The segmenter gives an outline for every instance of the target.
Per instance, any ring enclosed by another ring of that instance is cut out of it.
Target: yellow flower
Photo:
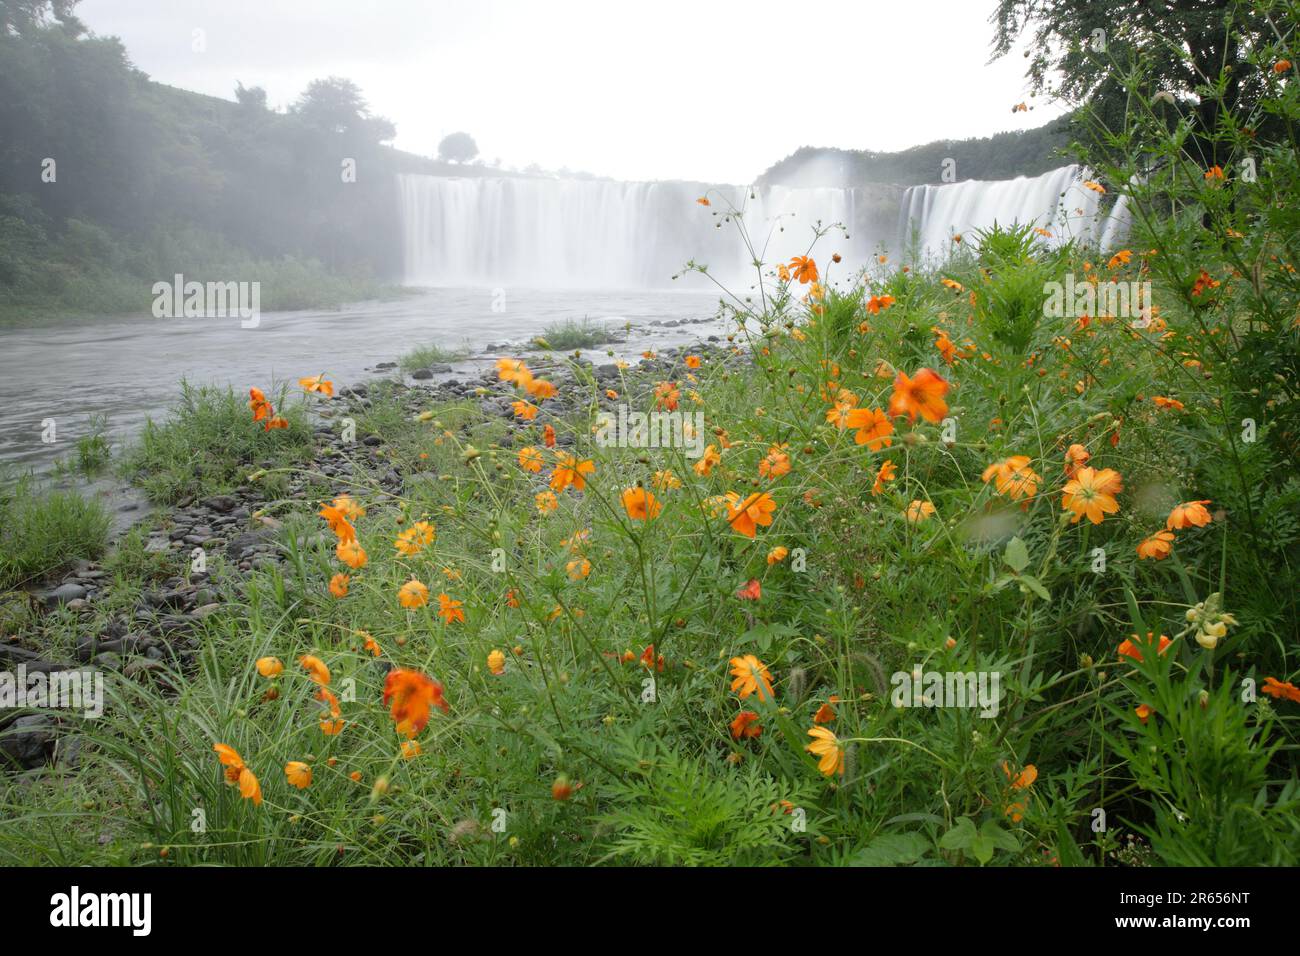
[[[536,506],[539,512],[544,516],[554,512],[558,509],[558,500],[555,494],[550,491],[544,491],[535,495]]]
[[[400,587],[398,594],[399,603],[403,608],[412,609],[422,607],[428,603],[429,589],[419,581],[412,579]]]
[[[284,671],[284,665],[277,657],[270,656],[259,658],[256,662],[256,668],[260,675],[267,679],[279,676]]]
[[[506,658],[504,653],[498,649],[494,649],[487,655],[487,666],[491,674],[498,676],[504,674],[505,670]]]
[[[905,514],[906,519],[909,523],[916,524],[923,522],[936,513],[936,507],[929,501],[913,500],[907,507]]]
[[[818,758],[818,771],[828,777],[838,774],[843,775],[845,768],[845,753],[844,748],[833,731],[826,727],[818,725],[811,728],[806,733],[815,740],[804,748]]]
[[[305,789],[312,783],[312,769],[308,764],[298,761],[289,761],[284,768],[288,784],[299,789]]]
[[[348,541],[340,541],[336,547],[336,557],[354,570],[360,569],[367,563],[368,559],[366,553],[357,540],[353,539]]]
[[[730,659],[731,673],[734,679],[730,688],[742,699],[746,699],[752,694],[757,693],[760,701],[775,699],[770,674],[767,667],[753,655],[743,655]]]

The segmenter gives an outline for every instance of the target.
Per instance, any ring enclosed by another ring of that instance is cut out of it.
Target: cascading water
[[[914,235],[924,256],[943,257],[953,234],[1014,222],[1031,223],[1051,231],[1053,243],[1074,237],[1105,245],[1121,239],[1127,222],[1122,202],[1105,218],[1098,217],[1100,195],[1083,186],[1085,170],[1069,165],[1037,177],[907,188],[879,185],[856,188],[735,187],[678,182],[649,183],[517,177],[451,178],[409,174],[399,176],[405,281],[413,285],[562,287],[567,288],[669,288],[688,259],[709,267],[709,274],[734,291],[747,290],[755,280],[752,257],[726,216],[735,208],[754,245],[754,254],[770,265],[808,252],[816,225],[844,224],[821,240],[815,253],[824,270],[831,252],[843,257],[834,274],[849,277],[884,244],[905,250]],[[707,208],[695,201],[706,194],[711,200]]]
[[[951,184],[914,186],[906,190],[902,199],[897,238],[898,248],[909,248],[914,240],[922,258],[941,258],[949,250],[953,235],[968,234],[997,225],[1033,225],[1052,234],[1045,241],[1055,245],[1075,238],[1105,248],[1121,240],[1127,231],[1127,206],[1119,201],[1108,215],[1099,216],[1101,195],[1083,185],[1088,173],[1082,166],[1068,165],[1035,177],[998,181],[970,180]]]
[[[747,288],[755,279],[751,258],[732,223],[723,221],[732,208],[738,209],[758,255],[769,264],[807,253],[815,224],[843,223],[849,239],[836,230],[817,246],[839,252],[844,260],[840,275],[864,263],[877,244],[891,235],[899,189],[879,185],[863,189],[711,186],[682,182],[644,183],[542,178],[450,178],[403,174],[399,178],[406,283],[422,285],[500,285],[627,288],[673,287],[672,279],[689,259],[709,267],[710,274],[733,289]],[[695,202],[707,193],[709,208]]]

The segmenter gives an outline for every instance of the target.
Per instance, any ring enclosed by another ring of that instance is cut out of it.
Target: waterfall
[[[1127,207],[1122,196],[1108,215],[1100,216],[1101,195],[1083,185],[1089,174],[1084,167],[1069,164],[1035,177],[996,181],[969,180],[952,184],[914,186],[905,191],[900,207],[897,240],[899,248],[907,249],[914,239],[922,258],[943,258],[954,234],[969,234],[998,224],[1006,227],[1014,223],[1036,226],[1052,234],[1044,240],[1054,246],[1074,238],[1105,249],[1123,238],[1128,229]]]
[[[640,182],[512,177],[453,178],[406,174],[399,176],[405,282],[423,285],[518,285],[541,287],[669,288],[688,259],[709,267],[709,273],[734,290],[747,289],[756,279],[752,263],[733,222],[723,221],[732,209],[737,209],[759,256],[769,265],[808,252],[815,224],[843,223],[847,232],[833,232],[816,245],[819,263],[837,251],[844,261],[838,275],[848,276],[893,234],[899,189],[877,185],[860,189],[714,186],[677,182]],[[696,199],[708,195],[710,206],[701,206]],[[690,287],[701,288],[699,277]]]
[[[756,280],[751,255],[727,216],[734,211],[748,232],[756,255],[769,265],[807,253],[816,225],[844,224],[818,242],[814,253],[825,274],[832,252],[842,257],[831,276],[850,277],[886,244],[903,251],[914,233],[925,256],[942,257],[953,234],[1019,221],[1049,229],[1054,243],[1073,237],[1104,245],[1122,238],[1128,221],[1122,202],[1108,216],[1099,218],[1100,195],[1082,186],[1087,171],[1069,165],[1034,178],[909,187],[874,185],[857,188],[713,185],[678,182],[631,182],[533,177],[442,177],[400,174],[398,188],[403,236],[404,282],[417,285],[558,287],[565,288],[669,288],[688,260],[708,266],[709,274],[735,292],[747,291]],[[698,290],[705,281],[697,276],[688,285]],[[708,208],[695,200],[708,196]]]

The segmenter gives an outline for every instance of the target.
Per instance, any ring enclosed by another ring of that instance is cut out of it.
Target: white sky
[[[483,157],[519,167],[532,163],[634,180],[679,178],[743,184],[801,145],[894,150],[938,139],[958,139],[1038,126],[1062,112],[1050,104],[1013,115],[1011,106],[1027,98],[1020,50],[989,66],[992,0],[827,0],[810,6],[794,0],[657,0],[633,4],[611,0],[287,0],[82,0],[77,13],[95,33],[121,36],[135,65],[160,82],[232,99],[236,81],[266,87],[272,106],[286,106],[314,79],[336,74],[358,82],[374,111],[397,124],[396,147],[433,156],[441,136],[460,129],[473,134]],[[206,51],[192,49],[193,30],[205,31]]]

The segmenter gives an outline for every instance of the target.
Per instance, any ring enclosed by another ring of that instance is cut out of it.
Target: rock
[[[17,718],[12,724],[0,731],[0,763],[11,762],[23,768],[32,768],[45,764],[49,749],[55,739],[56,725],[51,717],[44,715],[30,715]]]
[[[61,604],[65,604],[71,601],[85,598],[87,594],[86,588],[78,584],[72,583],[64,583],[41,597],[47,607],[54,607]]]
[[[431,379],[434,373],[431,368],[423,368],[415,370],[411,374],[412,379],[423,380]]]
[[[218,611],[223,606],[217,602],[208,603],[196,608],[190,612],[190,616],[197,619],[202,619]]]
[[[204,500],[203,505],[212,510],[221,513],[231,512],[238,504],[238,500],[232,496],[228,495],[216,495]]]

